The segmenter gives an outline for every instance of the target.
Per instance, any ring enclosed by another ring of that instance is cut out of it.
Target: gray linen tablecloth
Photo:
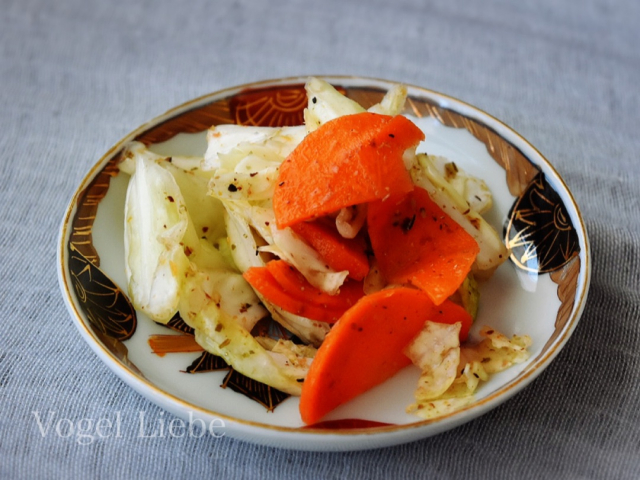
[[[0,336],[0,478],[164,478],[168,477],[351,478],[640,478],[640,177],[638,154],[640,150],[640,3],[634,0],[543,1],[525,0],[354,1],[346,0],[266,2],[252,1],[172,1],[2,0],[0,11],[0,148],[1,155],[0,226],[2,325]],[[175,105],[217,89],[268,78],[324,73],[370,76],[416,84],[460,98],[493,114],[522,134],[554,164],[574,194],[589,230],[593,259],[593,278],[584,316],[564,350],[540,377],[513,399],[475,421],[426,440],[382,450],[347,453],[307,453],[262,447],[230,439],[109,437],[82,446],[74,439],[40,433],[33,411],[45,421],[50,412],[71,422],[120,414],[123,422],[134,422],[141,410],[156,419],[162,411],[119,381],[82,340],[64,306],[57,283],[55,259],[59,225],[70,198],[84,175],[111,145],[140,124]]]

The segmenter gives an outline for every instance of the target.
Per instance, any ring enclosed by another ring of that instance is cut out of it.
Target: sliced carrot
[[[269,270],[265,267],[251,267],[242,275],[251,285],[256,290],[269,302],[279,307],[288,312],[314,320],[331,323],[335,323],[342,315],[349,305],[345,304],[340,307],[333,305],[328,305],[316,297],[315,292],[311,292],[304,296],[304,291],[299,289],[293,292],[284,289]],[[318,290],[309,285],[310,289]]]
[[[273,206],[278,227],[283,228],[302,221],[319,217],[346,207],[408,192],[414,188],[411,179],[405,167],[402,156],[406,149],[416,146],[424,137],[423,132],[404,116],[388,116],[364,112],[357,114],[342,116],[326,123],[306,137],[281,165],[276,188],[273,198]]]
[[[434,306],[428,295],[418,289],[400,287],[380,291],[362,298],[334,325],[316,354],[302,388],[300,411],[303,421],[308,424],[316,423],[335,408],[383,382],[411,363],[402,351],[420,331],[431,316]]]
[[[373,250],[383,276],[391,283],[405,284],[409,283],[425,291],[437,305],[441,303],[455,292],[468,274],[479,250],[477,242],[433,201],[424,189],[417,187],[413,191],[401,197],[397,197],[370,203],[368,209],[368,230]]]
[[[445,300],[444,302],[434,308],[429,319],[431,321],[440,323],[453,324],[459,322],[461,323],[461,328],[459,336],[461,342],[465,341],[468,337],[469,331],[473,322],[472,316],[461,306],[449,300]]]
[[[301,428],[308,429],[324,429],[328,430],[347,429],[354,429],[375,428],[380,427],[393,426],[394,424],[369,420],[365,420],[356,418],[350,418],[346,419],[343,419],[324,421],[318,423],[307,425]]]
[[[161,357],[168,353],[193,352],[200,352],[204,350],[196,341],[194,335],[151,335],[148,339],[149,346],[151,347],[153,353]]]
[[[331,295],[312,286],[296,268],[281,260],[276,260],[268,262],[266,267],[284,291],[302,301],[332,309],[337,309],[342,313],[356,303],[364,294],[362,283],[348,280],[340,287],[340,292],[336,295]]]
[[[291,225],[292,230],[318,252],[321,258],[335,271],[349,271],[349,277],[358,280],[363,280],[369,270],[369,262],[366,253],[366,243],[361,235],[351,239],[343,238],[336,228],[334,222],[322,219],[310,222],[301,222]]]

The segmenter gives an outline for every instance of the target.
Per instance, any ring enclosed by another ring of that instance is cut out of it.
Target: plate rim
[[[145,122],[125,135],[105,152],[83,177],[65,210],[58,235],[57,262],[58,281],[65,305],[82,338],[115,375],[148,400],[180,417],[184,417],[184,409],[199,414],[201,418],[222,419],[228,423],[230,436],[256,443],[274,445],[272,433],[283,434],[288,438],[279,439],[285,448],[309,450],[357,450],[404,443],[437,434],[471,420],[489,411],[518,393],[540,375],[560,352],[575,330],[585,307],[591,278],[591,251],[585,223],[574,196],[551,162],[517,131],[485,111],[457,98],[420,86],[372,77],[347,75],[316,75],[334,84],[347,81],[360,83],[352,86],[386,88],[401,83],[413,92],[435,101],[441,106],[480,121],[518,148],[526,150],[525,157],[547,175],[551,174],[561,191],[565,205],[569,202],[581,246],[580,256],[584,258],[584,266],[579,275],[573,312],[560,334],[549,347],[548,351],[534,360],[521,374],[485,397],[443,417],[405,424],[365,428],[331,430],[319,428],[304,428],[273,425],[229,416],[188,402],[162,389],[149,380],[134,373],[119,359],[91,332],[84,315],[77,307],[74,293],[70,289],[67,245],[70,235],[70,220],[75,212],[78,198],[111,158],[128,142],[144,131],[177,115],[245,89],[281,85],[305,83],[310,75],[267,79],[224,88],[192,99],[173,107]],[[381,437],[380,441],[367,445],[354,445],[355,441],[371,437]],[[304,439],[309,444],[294,445]],[[406,432],[410,438],[397,438]]]

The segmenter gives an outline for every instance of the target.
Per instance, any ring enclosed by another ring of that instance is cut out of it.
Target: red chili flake
[[[172,204],[175,201],[173,197],[169,195],[166,197]]]

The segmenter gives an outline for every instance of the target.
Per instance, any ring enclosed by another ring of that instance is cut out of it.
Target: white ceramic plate
[[[494,195],[494,206],[487,218],[512,247],[512,256],[482,288],[480,312],[471,334],[474,338],[481,325],[489,325],[506,334],[529,334],[533,341],[530,360],[493,376],[478,389],[473,404],[440,419],[425,421],[404,412],[410,403],[419,371],[410,366],[383,384],[332,412],[326,420],[357,419],[392,425],[363,428],[302,429],[297,398],[288,398],[271,413],[258,403],[220,385],[226,372],[183,373],[199,353],[176,353],[160,357],[152,353],[147,342],[150,335],[170,333],[138,312],[127,311],[123,247],[123,208],[128,177],[115,168],[123,145],[136,138],[163,155],[202,154],[205,148],[204,131],[212,124],[235,123],[268,125],[297,124],[306,101],[302,87],[307,78],[289,78],[241,86],[210,94],[175,108],[145,124],[118,142],[87,174],[70,203],[62,224],[58,254],[59,282],[67,307],[84,340],[122,380],[153,402],[185,420],[201,419],[217,433],[267,445],[308,450],[355,450],[386,446],[417,440],[452,428],[487,412],[514,395],[539,375],[560,351],[575,328],[586,300],[590,274],[589,248],[584,224],[571,194],[551,164],[521,136],[495,118],[457,99],[410,85],[406,111],[427,135],[418,150],[445,156],[488,183]],[[387,81],[349,77],[324,77],[366,107],[378,101],[393,84]]]

